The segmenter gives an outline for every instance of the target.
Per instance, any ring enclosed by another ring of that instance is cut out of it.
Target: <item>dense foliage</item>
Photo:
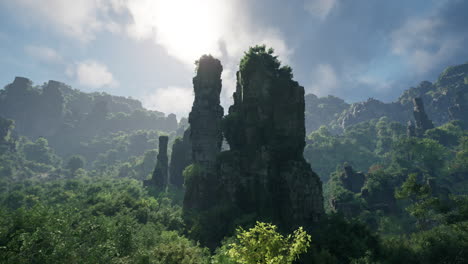
[[[181,210],[183,190],[172,186],[162,190],[143,185],[143,180],[148,179],[155,168],[159,136],[168,134],[170,147],[184,132],[187,120],[182,120],[178,126],[175,116],[143,109],[137,100],[100,93],[84,93],[56,82],[34,87],[30,81],[20,79],[0,90],[0,263],[153,263],[178,264],[203,263],[230,264],[253,263],[295,263],[296,257],[303,263],[468,263],[468,137],[467,124],[454,118],[446,123],[447,117],[436,114],[447,101],[446,97],[462,93],[468,84],[467,64],[448,68],[435,83],[424,82],[404,92],[397,103],[408,106],[414,96],[422,96],[425,102],[436,99],[429,104],[428,116],[437,115],[436,126],[419,137],[408,136],[405,126],[389,117],[370,119],[348,126],[342,131],[336,128],[336,121],[349,105],[339,98],[306,96],[306,117],[309,134],[306,139],[305,158],[322,180],[327,214],[318,224],[305,225],[289,235],[282,233],[273,224],[259,222],[255,225],[244,224],[257,220],[255,215],[244,215],[236,222],[237,230],[214,250],[206,249],[190,237],[216,236],[221,225],[186,228]],[[242,71],[252,71],[261,63],[267,62],[266,68],[289,80],[292,76],[291,68],[282,66],[270,48],[259,46],[249,49],[240,65]],[[196,179],[202,168],[194,164],[184,168],[185,184]],[[221,205],[206,214],[211,217],[226,209]],[[466,92],[456,100],[467,100]],[[197,234],[208,228],[212,233]]]

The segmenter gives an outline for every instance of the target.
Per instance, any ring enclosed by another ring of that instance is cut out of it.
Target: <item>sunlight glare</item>
[[[216,56],[220,56],[219,42],[223,34],[221,26],[226,15],[224,1],[214,0],[192,1],[194,0],[173,0],[169,1],[158,1],[155,9],[154,25],[157,30],[156,35],[157,42],[164,45],[168,48],[168,53],[186,62],[191,64],[203,54],[209,53]]]

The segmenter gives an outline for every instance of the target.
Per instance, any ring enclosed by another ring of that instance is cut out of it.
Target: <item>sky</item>
[[[221,101],[226,110],[231,103],[235,84],[235,73],[243,53],[251,46],[262,44],[273,47],[280,60],[293,68],[294,77],[308,92],[320,96],[335,95],[350,103],[365,100],[370,97],[387,102],[396,100],[402,91],[424,80],[434,81],[445,67],[468,62],[468,50],[466,46],[468,38],[468,1],[462,0],[261,0],[24,0],[0,0],[0,83],[2,87],[12,82],[15,76],[27,77],[38,85],[51,80],[61,81],[86,92],[102,92],[139,99],[149,109],[186,116],[190,110],[193,99],[192,79],[195,67],[194,63],[202,54],[211,54],[220,59],[224,69]]]

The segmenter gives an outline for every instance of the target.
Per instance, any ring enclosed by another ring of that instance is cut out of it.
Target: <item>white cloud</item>
[[[312,83],[311,88],[311,92],[318,96],[325,96],[330,94],[337,89],[340,83],[339,79],[333,67],[329,64],[319,64],[316,69],[312,72],[311,79]]]
[[[338,4],[338,0],[307,0],[304,4],[305,10],[322,20],[324,20],[337,5]]]
[[[53,64],[59,64],[63,63],[63,59],[61,55],[56,51],[53,49],[47,47],[41,46],[29,45],[24,48],[27,53],[31,56],[37,59],[42,62]]]
[[[420,18],[408,20],[402,27],[392,32],[391,37],[391,46],[393,54],[404,57],[410,65],[414,66],[413,71],[418,74],[423,74],[428,72],[446,61],[460,49],[462,40],[459,37],[451,35],[440,35],[444,26],[444,22],[438,19]]]
[[[202,55],[208,53],[218,57],[225,56],[229,59],[238,60],[247,48],[256,44],[264,44],[274,47],[283,60],[286,60],[290,52],[287,47],[279,32],[273,28],[253,26],[247,15],[240,16],[236,14],[248,14],[240,2],[233,0],[207,0],[201,1],[183,0],[175,1],[153,0],[128,1],[126,6],[133,21],[128,25],[127,30],[132,37],[139,39],[153,39],[159,45],[165,48],[169,54],[190,66]]]
[[[265,44],[274,48],[283,61],[287,61],[291,52],[277,29],[260,25],[251,21],[244,1],[232,0],[204,0],[200,1],[188,0],[82,0],[76,1],[54,0],[16,0],[3,3],[14,12],[18,12],[18,18],[30,25],[40,25],[47,29],[51,28],[67,36],[86,42],[95,38],[97,33],[105,31],[116,33],[124,31],[131,37],[137,39],[152,39],[158,45],[162,46],[170,55],[191,66],[201,55],[209,53],[216,56],[238,61],[246,49],[250,46],[258,44]]]
[[[191,110],[191,107],[193,103],[194,97],[192,88],[172,87],[168,87],[166,88],[162,88],[156,89],[154,93],[148,95],[141,99],[145,107],[149,109],[161,111],[165,113],[173,113],[179,117],[186,117]]]
[[[66,70],[66,74],[70,77],[74,77],[80,84],[91,88],[112,87],[117,86],[118,82],[114,78],[112,74],[105,65],[93,60],[89,60],[78,63],[75,65],[69,65]]]
[[[426,73],[444,63],[444,62],[449,60],[452,55],[454,55],[461,45],[462,45],[461,40],[454,38],[452,39],[447,39],[440,42],[437,50],[432,52],[427,50],[421,49],[415,49],[410,55],[409,60],[412,65],[416,66],[415,71],[420,74]]]
[[[440,20],[430,19],[410,19],[401,27],[397,29],[392,32],[391,37],[392,52],[397,55],[405,55],[413,50],[430,45],[438,44],[437,43],[436,29],[442,25],[442,23]]]
[[[6,6],[19,13],[18,18],[28,25],[39,25],[45,28],[51,28],[68,36],[73,37],[81,41],[86,42],[93,39],[97,31],[105,30],[116,31],[116,25],[111,19],[109,15],[111,10],[117,10],[114,8],[116,0],[111,1],[107,0],[81,0],[77,1],[55,0],[17,0],[5,2]]]
[[[193,69],[195,60],[204,54],[210,54],[221,59],[224,68],[223,79],[223,91],[221,98],[223,105],[231,104],[231,96],[235,88],[235,74],[239,62],[245,51],[251,46],[259,44],[264,44],[275,49],[276,54],[283,63],[287,64],[293,51],[288,46],[281,32],[273,27],[262,25],[249,13],[246,0],[203,0],[199,1],[185,0],[86,0],[75,1],[54,0],[20,0],[9,2],[8,6],[12,6],[14,11],[22,15],[21,18],[30,24],[36,23],[52,29],[69,37],[78,39],[83,42],[87,42],[95,38],[99,32],[106,31],[113,33],[124,33],[129,37],[136,40],[151,40],[157,45],[163,48],[170,55],[181,62],[189,68]],[[105,66],[90,61],[79,64],[67,65],[66,70],[67,75],[77,78],[81,84],[92,87],[111,86],[116,83],[112,75]],[[180,98],[181,93],[179,88],[161,89],[162,98],[170,98],[169,91],[176,92]],[[174,104],[167,109],[156,107],[169,112],[174,107],[180,107]],[[165,101],[151,100],[166,105]],[[188,108],[193,103],[189,101]]]
[[[356,83],[360,86],[364,86],[368,87],[374,91],[379,92],[385,92],[390,90],[394,87],[393,82],[385,80],[383,80],[374,76],[368,75],[363,75],[356,78]]]

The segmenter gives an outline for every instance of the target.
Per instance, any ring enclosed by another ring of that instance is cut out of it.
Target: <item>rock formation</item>
[[[171,157],[171,161],[169,169],[169,179],[171,184],[179,188],[182,188],[184,184],[183,172],[186,167],[192,163],[192,145],[190,139],[190,127],[184,133],[182,138],[177,138],[174,142],[172,149]]]
[[[303,157],[305,141],[304,110],[304,88],[293,81],[290,67],[280,67],[279,61],[272,55],[272,51],[266,51],[264,45],[250,49],[241,62],[240,70],[237,74],[237,87],[233,96],[234,102],[223,122],[223,131],[231,150],[219,152],[221,141],[221,131],[219,127],[219,95],[221,66],[212,59],[201,58],[197,75],[194,79],[195,93],[195,102],[190,115],[191,134],[194,164],[191,169],[184,204],[184,216],[193,234],[205,245],[213,247],[226,235],[233,231],[236,226],[253,224],[256,220],[272,222],[284,231],[290,231],[300,226],[309,227],[323,216],[323,200],[320,180]],[[194,217],[194,208],[203,209]],[[211,67],[203,66],[205,61],[210,63]],[[201,111],[206,108],[206,113]]]
[[[305,97],[305,119],[306,133],[307,135],[316,130],[323,125],[329,125],[333,121],[345,110],[349,109],[350,105],[340,98],[333,96],[329,95],[326,97],[318,97],[313,94],[306,94]]]
[[[334,212],[339,212],[348,217],[354,217],[358,215],[361,211],[361,204],[355,201],[355,194],[360,194],[366,180],[365,174],[361,172],[355,172],[351,166],[346,163],[343,166],[343,170],[336,175],[338,176],[331,179],[338,185],[342,186],[347,191],[343,194],[337,195],[332,195],[330,198],[329,203]]]
[[[350,165],[345,165],[344,167],[344,171],[341,177],[341,179],[345,188],[353,192],[354,193],[360,193],[361,189],[364,185],[366,178],[363,172],[355,172],[353,169]]]
[[[407,124],[407,129],[406,131],[407,137],[415,137],[416,135],[415,127],[412,121],[410,119]]]
[[[323,212],[321,182],[317,175],[311,170],[310,165],[303,159],[303,152],[305,144],[304,106],[304,88],[292,79],[291,69],[287,67],[281,67],[277,59],[260,47],[251,49],[243,59],[240,70],[237,75],[237,86],[234,95],[234,105],[230,107],[229,112],[225,119],[224,128],[224,134],[230,146],[230,151],[224,152],[224,157],[220,161],[220,175],[225,191],[226,199],[235,207],[240,209],[243,214],[255,214],[259,217],[268,219],[283,229],[289,229],[300,225],[304,226],[318,220]]]
[[[190,138],[192,142],[192,156],[193,162],[201,165],[207,168],[213,168],[216,158],[220,151],[223,138],[221,128],[221,124],[223,113],[223,109],[220,105],[221,79],[222,67],[220,61],[210,56],[203,56],[198,62],[197,74],[193,79],[194,91],[195,97],[192,109],[189,115],[189,123],[191,127],[191,131]]]
[[[177,130],[178,126],[177,117],[175,114],[171,113],[167,116],[167,117],[165,121],[166,123],[166,130],[169,131],[173,131]]]
[[[186,191],[184,199],[184,212],[186,221],[189,226],[194,220],[190,215],[206,209],[212,206],[216,199],[216,180],[215,167],[217,157],[221,150],[222,138],[221,124],[223,113],[223,109],[220,105],[221,79],[222,67],[220,61],[210,56],[203,55],[197,63],[197,73],[193,80],[195,98],[189,118],[190,130],[190,139],[192,146],[192,169],[193,173],[186,178]]]
[[[394,194],[395,190],[394,186],[398,186],[402,184],[394,182],[396,180],[386,176],[384,181],[380,181],[377,185],[373,184],[368,185],[368,181],[375,181],[375,174],[366,174],[354,171],[352,167],[346,164],[345,164],[342,171],[337,173],[335,178],[332,176],[331,183],[336,186],[340,186],[343,188],[330,187],[339,190],[330,195],[329,204],[333,211],[341,213],[347,217],[357,217],[364,209],[371,211],[381,210],[385,213],[394,212],[397,210],[396,201]]]
[[[151,183],[158,188],[164,188],[167,186],[168,178],[168,157],[167,153],[168,137],[166,136],[160,136],[159,139],[159,143],[157,159],[156,167],[155,168],[152,176]]]
[[[7,150],[13,151],[16,147],[15,140],[12,135],[13,133],[14,125],[14,121],[12,120],[7,119],[3,118],[0,115],[0,154]]]
[[[367,101],[357,103],[353,103],[349,108],[341,113],[336,122],[343,130],[350,126],[357,124],[361,122],[368,121],[372,119],[378,119],[384,116],[388,117],[391,121],[406,122],[403,120],[407,120],[409,114],[401,104],[395,102],[391,103],[385,103],[370,97]]]
[[[468,103],[466,99],[465,101],[465,95],[462,91],[458,91],[456,94],[454,101],[454,105],[450,107],[449,108],[450,119],[453,120],[459,120],[463,122],[464,127],[468,127]]]
[[[413,102],[414,106],[413,112],[415,121],[415,132],[416,136],[423,136],[423,135],[426,130],[434,128],[432,121],[428,118],[426,113],[424,109],[424,105],[422,99],[418,97],[417,98],[413,98]]]

